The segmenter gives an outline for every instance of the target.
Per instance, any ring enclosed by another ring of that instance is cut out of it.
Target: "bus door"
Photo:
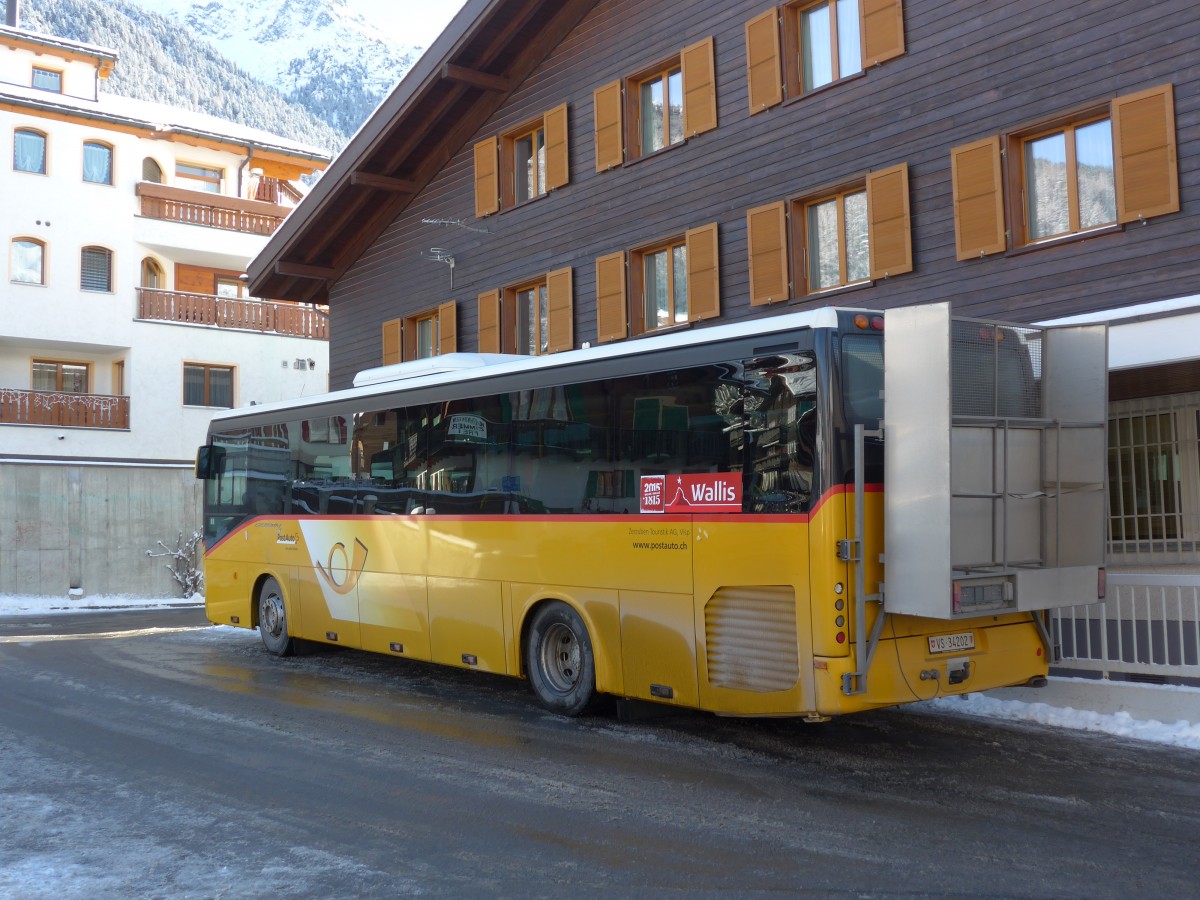
[[[291,507],[305,555],[296,572],[296,588],[301,609],[298,636],[317,641],[360,647],[357,585],[369,557],[369,540],[364,538],[354,515],[358,510],[356,489],[351,478],[349,421],[340,416],[307,419],[289,430],[292,465]]]

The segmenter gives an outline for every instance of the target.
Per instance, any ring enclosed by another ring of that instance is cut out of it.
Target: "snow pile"
[[[117,595],[112,596],[58,597],[19,595],[0,595],[0,616],[21,616],[106,611],[120,609],[159,609],[203,606],[204,600],[200,594],[189,598],[151,598]]]
[[[1015,700],[1003,700],[980,693],[972,693],[959,697],[940,698],[928,701],[928,706],[943,712],[988,718],[1030,722],[1039,724],[1094,732],[1200,750],[1200,724],[1180,720],[1173,724],[1150,720],[1135,719],[1127,712],[1106,713],[1055,706],[1040,702],[1029,703]]]

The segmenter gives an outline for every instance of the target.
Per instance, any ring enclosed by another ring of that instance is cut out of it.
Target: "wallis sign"
[[[641,480],[640,509],[641,513],[652,513],[741,512],[742,506],[741,473],[705,473],[699,474],[643,476]]]

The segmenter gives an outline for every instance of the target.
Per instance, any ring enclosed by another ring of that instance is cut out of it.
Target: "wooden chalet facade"
[[[331,386],[344,386],[362,368],[439,349],[546,352],[632,337],[650,327],[696,327],[831,303],[882,308],[952,298],[957,312],[1031,321],[1194,293],[1200,270],[1195,240],[1200,106],[1200,8],[1186,2],[980,5],[942,0],[862,0],[857,22],[833,25],[831,84],[804,70],[804,31],[838,18],[829,3],[473,0],[377,113],[250,268],[255,294],[331,304]],[[681,244],[686,250],[687,309],[647,323],[646,256]],[[670,92],[682,83],[681,119],[667,139],[639,133],[639,99],[649,79]],[[1029,194],[1050,191],[1026,172],[1028,158],[1038,158],[1047,179],[1062,178],[1067,146],[1076,170],[1042,235],[1029,224]],[[810,263],[821,231],[845,234],[841,258]],[[1111,122],[1109,161],[1095,184],[1095,122]],[[532,288],[540,318],[517,307]],[[544,148],[530,163],[527,135]]]
[[[1154,305],[1192,305],[1180,328],[1200,320],[1200,6],[1189,0],[977,3],[959,0],[468,0],[460,14],[367,123],[248,269],[255,295],[330,304],[330,387],[347,387],[358,371],[385,363],[458,350],[546,353],[832,304],[883,308],[950,299],[957,313],[1028,323]],[[1141,583],[1117,584],[1117,600],[1058,626],[1076,647],[1110,636],[1194,632],[1200,582],[1200,348],[1155,356],[1112,376],[1109,526],[1113,563],[1163,566],[1141,605]],[[1078,651],[1085,665],[1108,672],[1200,676],[1195,640],[1169,640],[1172,649]]]

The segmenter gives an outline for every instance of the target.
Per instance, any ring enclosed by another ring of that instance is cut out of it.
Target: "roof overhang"
[[[595,4],[595,0],[467,0],[458,15],[366,122],[247,269],[253,294],[306,302],[328,303],[330,285],[340,278]]]

